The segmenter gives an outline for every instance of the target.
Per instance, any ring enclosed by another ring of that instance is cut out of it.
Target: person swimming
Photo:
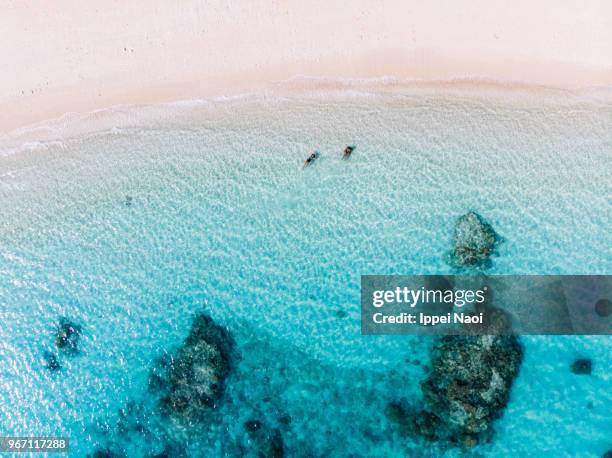
[[[343,154],[343,159],[348,159],[353,151],[354,151],[355,147],[350,145],[346,147]]]
[[[313,163],[316,158],[318,157],[318,154],[315,150],[305,161],[303,167],[304,168],[308,166]]]

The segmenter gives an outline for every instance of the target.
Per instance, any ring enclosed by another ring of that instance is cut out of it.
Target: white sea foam
[[[607,106],[612,105],[612,89],[603,87],[573,91],[529,85],[519,82],[493,80],[489,78],[455,78],[450,80],[428,81],[413,79],[404,79],[388,76],[372,78],[334,78],[297,76],[270,86],[257,92],[178,100],[159,104],[126,106],[119,105],[83,113],[67,113],[59,118],[41,122],[6,133],[0,134],[0,157],[44,147],[49,143],[98,131],[104,132],[113,129],[118,133],[123,128],[134,128],[162,124],[176,115],[184,119],[191,114],[186,109],[192,109],[194,114],[200,108],[221,103],[238,103],[264,99],[289,100],[311,99],[316,100],[335,100],[386,97],[416,97],[440,94],[465,97],[494,103],[513,104],[536,107],[540,104],[567,106],[585,104],[600,104]]]

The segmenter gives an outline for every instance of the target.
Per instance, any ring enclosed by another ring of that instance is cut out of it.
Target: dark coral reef
[[[164,414],[188,420],[199,420],[207,413],[217,408],[224,391],[226,379],[230,372],[234,343],[233,337],[226,329],[216,324],[209,316],[202,314],[195,318],[188,336],[175,354],[161,358],[151,372],[149,384],[151,390],[161,392],[160,407]]]
[[[79,351],[79,343],[82,332],[82,327],[68,319],[62,316],[56,329],[55,338],[55,343],[59,350],[68,355],[76,355]]]
[[[262,457],[269,458],[282,458],[285,454],[283,437],[279,428],[270,428],[264,423],[258,420],[250,420],[242,424],[245,434],[241,436],[238,443],[236,452],[238,456],[249,458],[258,458]]]
[[[388,405],[386,415],[394,423],[398,425],[402,434],[450,445],[470,448],[491,439],[494,421],[500,417],[508,403],[513,382],[518,374],[523,357],[523,349],[517,337],[512,335],[503,335],[495,336],[485,335],[483,336],[446,336],[439,339],[433,347],[431,368],[421,387],[424,399],[424,405],[418,409],[400,402],[393,402]]]
[[[425,406],[420,419],[417,420],[421,434],[429,439],[449,441],[469,447],[475,445],[488,436],[493,421],[501,416],[508,402],[513,381],[517,377],[523,356],[523,351],[517,337],[511,336],[446,336],[440,339],[433,348],[431,371],[422,384]]]
[[[455,225],[453,239],[454,246],[451,255],[452,263],[458,266],[465,267],[486,267],[490,261],[490,257],[494,252],[496,246],[501,240],[490,224],[485,221],[478,213],[471,211],[458,219]]]

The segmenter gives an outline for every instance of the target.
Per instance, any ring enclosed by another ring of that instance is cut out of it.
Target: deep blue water
[[[483,215],[505,239],[489,272],[493,274],[609,274],[612,270],[611,193],[612,105],[562,94],[537,99],[525,93],[486,95],[441,92],[409,94],[331,94],[211,101],[121,112],[115,128],[90,132],[0,157],[0,365],[0,431],[16,435],[65,435],[71,438],[71,456],[85,456],[97,447],[125,448],[132,457],[160,451],[163,441],[186,443],[192,456],[231,454],[245,420],[257,418],[274,427],[289,414],[292,423],[281,426],[288,456],[453,456],[461,453],[401,438],[383,413],[388,402],[404,398],[418,401],[431,339],[360,336],[359,285],[361,274],[452,274],[446,259],[455,219],[471,208]],[[474,450],[485,455],[599,456],[612,446],[611,340],[605,337],[524,337],[525,360],[505,414],[495,425],[495,440]],[[186,336],[195,313],[205,311],[234,334],[240,358],[228,382],[227,394],[214,422],[191,429],[159,419],[147,392],[148,371],[157,356],[178,346]],[[52,372],[44,367],[43,351],[54,350],[54,328],[60,316],[67,316],[84,326],[78,357],[61,356],[62,371]],[[117,429],[118,412],[132,401],[140,403],[151,435]],[[592,376],[575,376],[568,367],[579,355],[594,359]],[[315,148],[322,158],[304,171],[301,162]],[[351,160],[340,160],[345,144],[358,145]]]

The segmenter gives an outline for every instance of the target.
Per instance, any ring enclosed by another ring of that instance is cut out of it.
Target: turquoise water
[[[543,94],[520,91],[477,92],[440,89],[399,93],[344,91],[286,96],[266,95],[117,110],[101,128],[39,144],[0,157],[0,359],[0,431],[16,435],[65,435],[71,437],[71,456],[85,456],[99,447],[125,448],[131,457],[159,452],[168,440],[188,444],[190,456],[232,455],[245,420],[256,418],[281,429],[288,456],[457,456],[460,450],[444,450],[400,437],[384,415],[386,403],[401,399],[418,400],[431,340],[406,337],[360,337],[359,283],[361,274],[414,274],[453,273],[446,260],[455,219],[471,208],[483,215],[505,239],[489,272],[495,274],[609,274],[612,270],[611,200],[612,104],[564,93]],[[523,337],[526,358],[493,441],[473,450],[484,455],[599,456],[612,446],[611,340],[606,337]],[[196,313],[204,310],[234,334],[240,359],[228,383],[227,396],[215,420],[207,427],[187,428],[160,420],[153,412],[147,389],[148,371],[157,356],[181,344]],[[52,372],[44,367],[43,352],[54,348],[54,327],[63,315],[84,326],[79,356],[61,357],[62,371]],[[141,402],[150,435],[117,429],[118,412],[132,401]],[[568,367],[579,355],[594,359],[592,376],[574,376]],[[313,148],[321,151],[321,159],[304,171],[301,164]],[[349,162],[340,160],[345,144],[358,145]],[[290,425],[280,425],[285,415],[292,417]]]

